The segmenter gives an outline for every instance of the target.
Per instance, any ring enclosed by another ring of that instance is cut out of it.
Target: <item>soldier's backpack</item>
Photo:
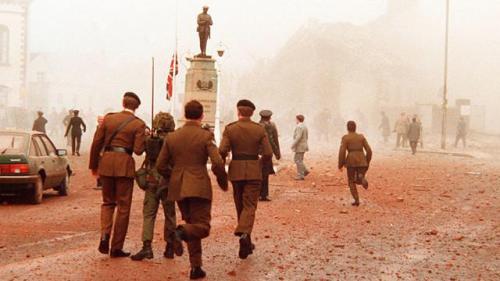
[[[145,146],[146,157],[144,162],[140,169],[136,173],[136,181],[139,187],[144,190],[148,189],[150,187],[154,187],[158,181],[159,174],[154,170],[154,165],[156,162],[160,153],[166,134],[175,130],[175,124],[173,116],[168,113],[162,112],[156,114],[153,121],[151,136],[146,137]]]

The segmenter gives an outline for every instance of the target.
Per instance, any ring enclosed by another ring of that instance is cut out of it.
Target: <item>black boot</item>
[[[142,249],[137,253],[136,254],[131,256],[131,259],[135,261],[140,261],[146,258],[147,259],[151,259],[154,257],[151,245],[151,241],[145,241],[144,240]]]
[[[128,257],[130,256],[130,252],[125,252],[121,249],[117,250],[112,250],[110,253],[110,257],[113,258],[117,258]]]
[[[104,234],[101,238],[100,243],[98,249],[99,252],[103,254],[109,254],[109,250],[110,236],[109,234]]]
[[[201,267],[192,267],[190,273],[190,279],[192,280],[196,279],[200,279],[206,277],[206,273],[203,271]]]
[[[174,257],[174,248],[173,243],[167,242],[164,253],[164,257],[168,259],[173,259]]]
[[[239,252],[239,258],[242,259],[246,259],[248,256],[252,251],[252,244],[248,235],[248,234],[245,233],[241,235],[239,241],[240,245]]]

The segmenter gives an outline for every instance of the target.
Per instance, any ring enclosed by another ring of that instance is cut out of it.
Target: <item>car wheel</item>
[[[39,204],[42,202],[43,194],[43,184],[42,177],[39,175],[35,183],[33,183],[33,187],[31,191],[31,203],[34,204]]]
[[[59,186],[57,190],[59,195],[62,196],[67,196],[70,184],[70,174],[71,173],[67,172],[65,177],[61,185]]]

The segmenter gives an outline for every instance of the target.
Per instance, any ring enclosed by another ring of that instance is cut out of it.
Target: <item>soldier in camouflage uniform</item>
[[[175,127],[175,123],[172,116],[168,113],[159,112],[154,119],[151,134],[146,140],[146,159],[144,164],[149,171],[148,184],[145,191],[143,210],[143,232],[142,236],[143,244],[143,248],[136,254],[131,256],[132,260],[153,259],[153,253],[151,245],[153,237],[155,220],[161,202],[165,216],[164,235],[164,239],[167,243],[165,248],[164,257],[170,259],[174,258],[174,252],[179,255],[182,251],[182,245],[175,241],[174,234],[176,227],[176,223],[175,202],[167,200],[168,190],[168,179],[163,178],[154,167],[165,137],[169,133],[174,131]]]

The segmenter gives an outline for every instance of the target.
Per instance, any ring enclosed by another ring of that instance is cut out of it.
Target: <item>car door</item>
[[[53,170],[53,166],[52,160],[45,145],[42,140],[41,135],[33,135],[32,139],[33,139],[35,146],[36,146],[39,153],[38,158],[39,156],[39,169],[43,169],[45,172],[46,177],[44,182],[44,186],[45,188],[50,187],[54,184],[55,180],[54,178],[55,174]]]
[[[52,186],[58,185],[65,179],[66,173],[66,159],[65,157],[61,157],[57,155],[57,151],[54,145],[50,139],[45,135],[40,136],[47,149],[51,163],[52,163],[52,168],[54,173],[53,178],[54,182]]]

